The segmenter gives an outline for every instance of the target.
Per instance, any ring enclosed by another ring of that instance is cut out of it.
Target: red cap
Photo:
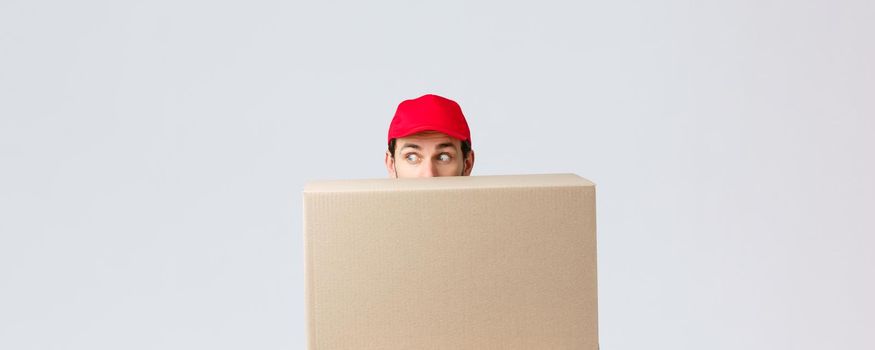
[[[470,131],[468,125],[459,105],[454,101],[437,95],[427,94],[415,99],[405,100],[399,104],[389,128],[387,143],[393,139],[407,136],[424,131],[437,131],[463,141],[470,141]]]

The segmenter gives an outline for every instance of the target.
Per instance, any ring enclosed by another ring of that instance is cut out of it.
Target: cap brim
[[[432,131],[442,133],[459,140],[463,141],[467,140],[464,135],[452,132],[449,132],[438,127],[427,125],[420,125],[416,127],[409,130],[403,135],[396,136],[395,138],[401,138],[410,136],[419,133],[427,131]]]

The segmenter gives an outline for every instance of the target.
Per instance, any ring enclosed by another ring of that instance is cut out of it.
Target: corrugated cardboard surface
[[[597,349],[597,313],[595,191],[593,183],[572,174],[548,175],[479,176],[418,179],[384,179],[313,182],[304,190],[304,220],[307,298],[308,345],[310,349]]]

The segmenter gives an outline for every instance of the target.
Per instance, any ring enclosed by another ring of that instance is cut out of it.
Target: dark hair
[[[461,150],[463,154],[463,160],[467,158],[471,150],[471,144],[469,140],[461,141]],[[393,159],[395,157],[396,139],[392,138],[388,144],[388,149]]]

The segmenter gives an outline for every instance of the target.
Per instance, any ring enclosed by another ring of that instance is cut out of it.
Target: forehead
[[[400,138],[397,141],[397,147],[403,147],[407,144],[415,144],[424,148],[432,148],[439,145],[449,143],[458,148],[461,142],[457,139],[439,132],[427,131]]]

